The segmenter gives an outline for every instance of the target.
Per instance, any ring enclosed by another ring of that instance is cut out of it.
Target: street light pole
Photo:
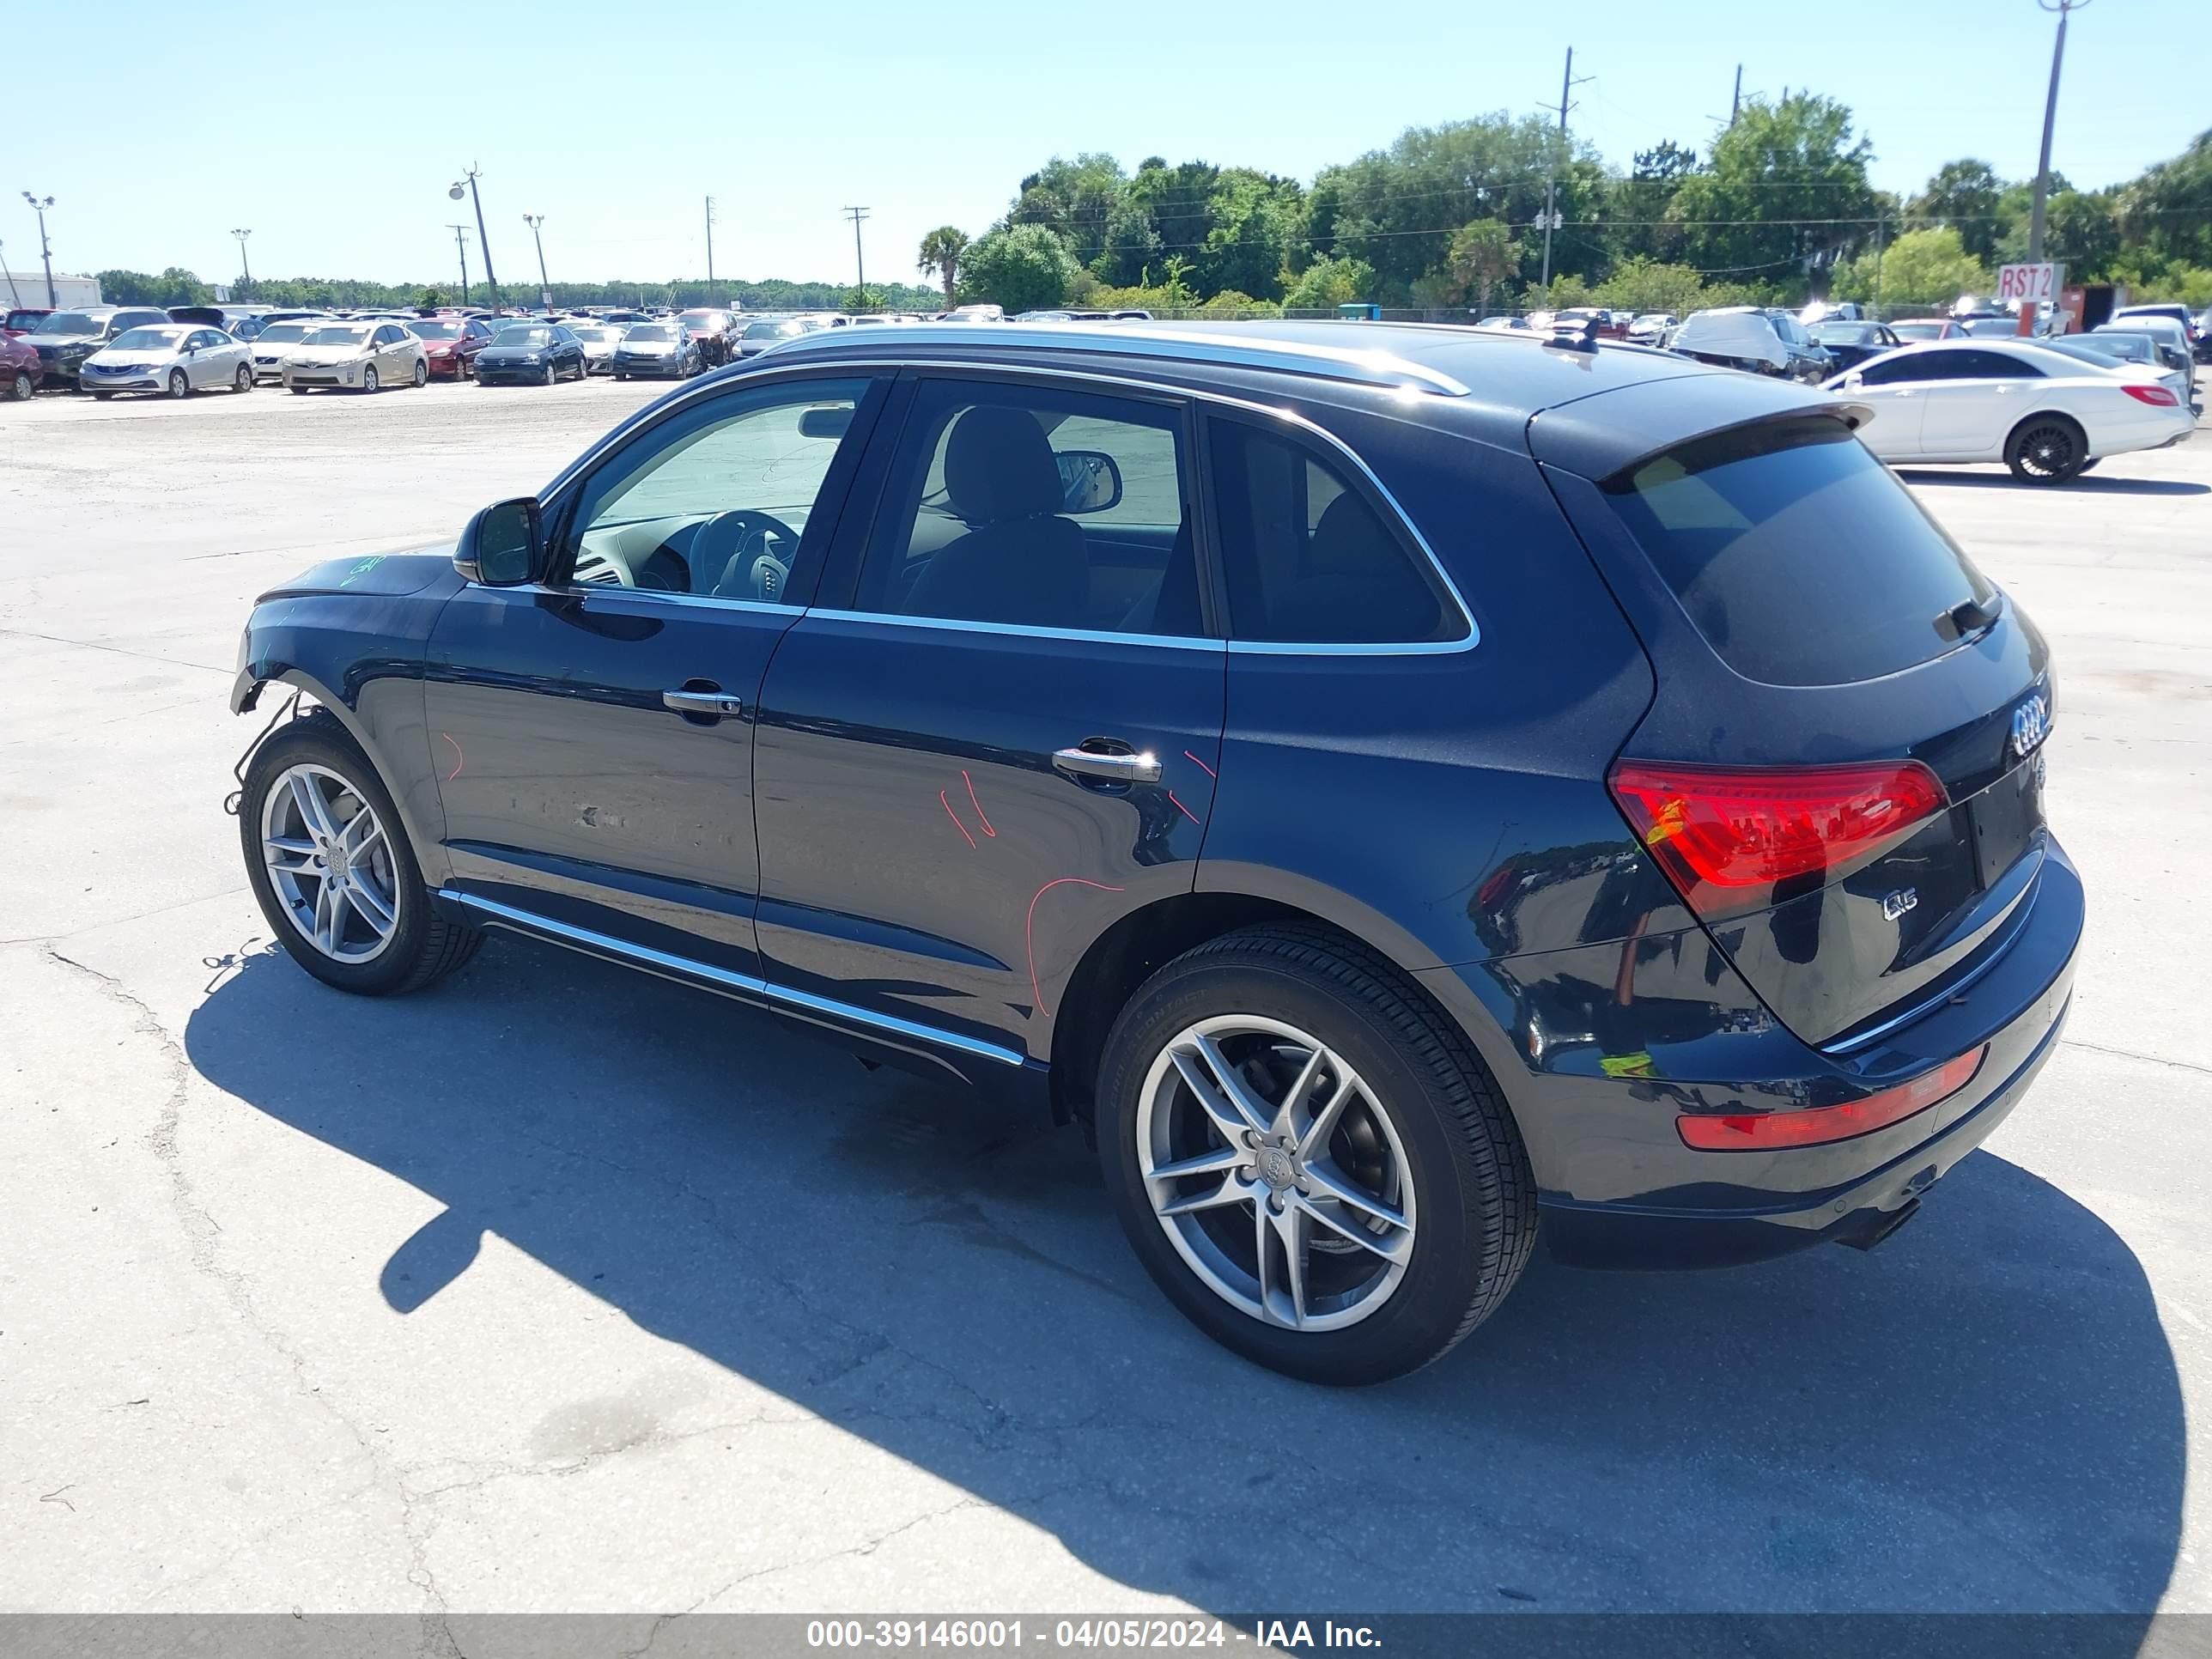
[[[249,294],[252,289],[250,265],[247,257],[246,241],[252,232],[251,228],[234,228],[230,233],[240,243],[242,273],[241,285]]]
[[[51,251],[44,220],[44,210],[53,206],[56,199],[52,194],[40,198],[26,190],[22,194],[25,200],[33,206],[37,216],[41,245],[41,254],[50,307],[58,309],[58,292],[53,281],[51,261]]]
[[[870,210],[864,207],[847,207],[842,211],[853,219],[855,243],[856,281],[855,310],[866,306],[865,275],[860,228],[862,221],[869,216]]]
[[[2042,132],[2039,167],[2033,191],[2027,263],[2037,265],[2044,262],[2046,206],[2056,108],[2069,14],[2089,3],[2085,0],[2037,0],[2042,9],[2057,12],[2058,19]]]
[[[532,230],[541,275],[541,303],[550,308],[550,280],[547,276],[540,232],[546,216],[526,214],[524,219]]]
[[[449,187],[449,198],[460,200],[465,191],[473,203],[488,289],[493,307],[497,307],[501,301],[489,249],[489,244],[477,182],[480,170],[473,161],[462,178]]]
[[[448,226],[455,234],[460,266],[462,291],[460,302],[465,307],[469,302],[469,283],[465,254],[465,241],[466,228],[465,224],[453,223]]]

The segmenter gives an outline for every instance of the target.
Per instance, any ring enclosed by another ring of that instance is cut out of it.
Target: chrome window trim
[[[946,1048],[1016,1067],[1027,1064],[1024,1055],[1001,1046],[894,1016],[884,1014],[672,953],[665,952],[452,888],[440,888],[438,899],[476,912],[495,925],[504,925],[556,944],[702,981],[739,994]]]
[[[1066,641],[1148,646],[1224,653],[1230,642],[1208,635],[1165,635],[987,622],[934,617],[814,607],[804,613],[805,618]]]
[[[910,617],[896,614],[810,609],[806,613],[852,620],[960,627],[976,631],[1226,647],[1231,653],[1254,655],[1394,656],[1452,654],[1475,649],[1482,638],[1473,612],[1428,540],[1391,490],[1351,445],[1310,418],[1290,410],[1205,389],[1162,384],[1135,377],[1043,365],[939,359],[836,357],[802,365],[795,357],[760,369],[732,363],[672,397],[658,419],[671,419],[694,398],[707,397],[741,380],[749,385],[834,377],[839,370],[977,374],[1099,385],[1127,391],[1187,398],[1199,404],[1237,411],[1304,432],[1346,459],[1385,504],[1423,555],[1466,625],[1465,637],[1445,641],[1405,642],[1290,642],[1175,638]],[[547,501],[632,431],[626,422],[559,475],[539,499]],[[935,338],[972,339],[977,325],[970,325]],[[902,329],[900,338],[912,337],[912,329]]]
[[[663,590],[628,587],[617,584],[571,583],[562,587],[539,583],[514,585],[517,589],[563,598],[611,597],[653,605],[666,605],[684,608],[781,614],[794,620],[806,613],[802,607],[793,605]]]

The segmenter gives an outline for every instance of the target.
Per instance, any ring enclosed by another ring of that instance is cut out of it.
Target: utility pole
[[[469,302],[470,296],[468,270],[465,254],[466,225],[459,223],[453,223],[448,226],[455,234],[461,272],[461,303],[465,307]]]
[[[2055,116],[2069,14],[2089,3],[2083,0],[2037,0],[2042,10],[2056,12],[2058,17],[2042,132],[2039,166],[2033,192],[2027,258],[2029,264],[2044,263],[2046,208]]]
[[[489,244],[477,182],[480,169],[473,161],[460,180],[455,181],[449,188],[449,198],[459,201],[466,193],[473,203],[480,248],[482,252],[488,289],[494,308],[501,304],[501,297],[489,250]]]
[[[1548,182],[1544,222],[1545,237],[1540,286],[1548,289],[1551,276],[1553,234],[1559,219],[1556,206],[1557,170],[1564,158],[1571,87],[1595,77],[1586,77],[1579,83],[1571,76],[1573,50],[1571,46],[1566,52],[1559,112],[1559,154],[1553,158],[1551,178]]]
[[[58,293],[52,278],[50,244],[47,238],[43,213],[55,204],[55,198],[51,195],[40,198],[26,190],[22,194],[24,199],[33,206],[37,216],[41,245],[41,254],[50,307],[58,309]]]
[[[1739,64],[1735,68],[1734,88],[1731,106],[1730,127],[1734,125],[1740,112],[1742,74],[1742,64]]]
[[[707,275],[709,301],[713,300],[714,281],[713,245],[713,231],[714,222],[714,198],[710,195],[705,198],[705,221]]]
[[[526,214],[523,217],[532,231],[541,276],[541,303],[550,309],[550,280],[547,276],[540,232],[546,216]]]
[[[21,297],[11,269],[7,268],[4,255],[4,245],[0,245],[0,270],[6,270],[11,296],[11,304],[16,307],[21,307]]]
[[[862,221],[869,216],[870,210],[865,207],[847,207],[842,211],[852,218],[854,234],[856,265],[856,305],[864,305],[866,301],[865,277],[860,227]]]
[[[230,233],[238,241],[240,250],[242,274],[241,286],[250,293],[252,287],[250,264],[247,258],[246,240],[252,234],[251,228],[234,228]]]

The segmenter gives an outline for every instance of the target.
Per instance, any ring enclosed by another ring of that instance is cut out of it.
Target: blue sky
[[[1846,7],[1720,0],[1685,9],[1606,0],[1562,6],[1389,8],[1304,3],[1121,13],[1100,25],[1049,7],[1025,23],[1012,9],[842,3],[789,9],[756,24],[735,4],[384,4],[356,9],[216,3],[189,11],[132,0],[48,19],[13,108],[0,208],[0,252],[13,270],[36,269],[36,230],[21,189],[60,198],[49,220],[58,270],[187,266],[218,282],[237,272],[231,227],[247,227],[258,273],[448,280],[456,264],[451,222],[470,216],[446,189],[468,162],[478,162],[495,268],[507,285],[536,276],[526,212],[544,213],[546,261],[555,279],[703,274],[702,197],[718,198],[717,275],[850,279],[854,239],[841,208],[861,204],[870,276],[909,280],[921,234],[948,221],[978,233],[1005,208],[1020,175],[1054,152],[1196,157],[1300,175],[1389,143],[1404,127],[1557,100],[1564,49],[1576,47],[1576,127],[1617,164],[1662,137],[1702,148],[1725,115],[1739,58],[1747,93],[1808,86],[1847,102],[1877,148],[1876,183],[1909,191],[1944,160],[1972,154],[2017,177],[2033,170],[2053,22],[2032,0],[1954,4],[1869,0]],[[2183,148],[2212,118],[2198,59],[2203,0],[2103,0],[2074,16],[2053,164],[2084,186],[2115,182]]]

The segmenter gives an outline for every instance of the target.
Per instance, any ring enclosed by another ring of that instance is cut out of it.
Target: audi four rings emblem
[[[2013,714],[2010,729],[2010,747],[2015,757],[2025,757],[2042,744],[2049,732],[2048,705],[2045,696],[2039,693],[2018,707]]]

